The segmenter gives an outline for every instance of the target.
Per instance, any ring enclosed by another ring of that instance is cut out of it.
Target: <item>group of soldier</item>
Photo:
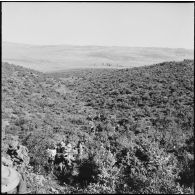
[[[78,142],[77,146],[75,147],[70,143],[66,143],[63,141],[59,142],[61,143],[55,144],[54,143],[53,147],[47,149],[47,152],[48,162],[50,166],[52,172],[54,168],[54,167],[58,167],[60,171],[63,171],[64,168],[71,168],[76,160],[81,159],[83,154],[84,149],[84,145],[82,142]]]

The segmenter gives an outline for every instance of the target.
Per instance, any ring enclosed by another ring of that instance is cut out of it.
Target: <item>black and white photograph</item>
[[[145,1],[27,1],[2,1],[1,6],[1,138],[1,194],[194,194],[194,18],[195,1]]]

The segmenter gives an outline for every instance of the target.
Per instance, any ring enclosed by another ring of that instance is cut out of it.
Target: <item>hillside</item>
[[[60,193],[60,188],[55,179],[51,182],[52,175],[46,174],[44,166],[47,166],[46,149],[51,146],[54,142],[59,142],[65,139],[69,136],[69,139],[75,139],[75,143],[78,142],[79,138],[85,137],[89,135],[85,131],[90,126],[86,123],[85,119],[89,109],[84,107],[81,103],[76,100],[74,93],[67,89],[64,83],[58,80],[49,77],[39,72],[30,69],[26,69],[20,66],[16,66],[6,63],[2,63],[2,121],[4,125],[5,136],[3,150],[3,156],[7,157],[7,152],[8,150],[7,145],[11,140],[15,140],[28,148],[30,160],[30,167],[25,165],[22,171],[27,177],[29,192],[34,193],[55,193],[51,190],[56,187]],[[36,182],[41,174],[45,176],[44,189],[43,185]],[[17,169],[21,170],[22,164],[17,165]],[[65,185],[62,190],[68,192]]]
[[[194,59],[194,54],[193,50],[182,49],[160,48],[129,47],[122,47],[90,46],[84,46],[62,45],[53,45],[43,46],[3,42],[2,47],[2,60],[8,62],[20,65],[40,71],[44,72],[55,71],[60,71],[65,69],[78,68],[115,68],[134,67],[157,63],[168,61],[179,61],[185,59]]]
[[[80,69],[68,70],[63,72],[46,74],[33,70],[7,63],[2,63],[2,120],[4,124],[5,138],[3,142],[3,155],[7,156],[7,142],[15,139],[22,145],[28,148],[29,159],[23,162],[30,164],[23,166],[23,173],[27,175],[29,193],[163,193],[174,194],[183,193],[194,194],[194,120],[193,116],[194,108],[194,60],[186,60],[177,62],[174,61],[128,69]],[[72,164],[63,164],[63,170],[58,160],[52,166],[48,163],[46,149],[62,141],[72,145],[75,152],[70,153],[75,157]],[[78,156],[78,148],[81,142],[84,148],[82,155]],[[36,178],[43,176],[44,184],[39,183]]]

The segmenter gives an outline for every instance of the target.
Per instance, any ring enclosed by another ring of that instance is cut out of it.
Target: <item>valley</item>
[[[134,193],[169,193],[173,194],[182,193],[193,194],[194,172],[194,82],[194,60],[184,60],[182,61],[173,61],[132,68],[82,68],[44,73],[6,62],[2,63],[2,121],[5,125],[2,130],[5,135],[3,142],[2,155],[8,158],[8,142],[13,138],[28,149],[29,165],[24,164],[22,160],[16,165],[26,175],[29,193]],[[75,151],[79,149],[78,145],[82,142],[84,149],[82,154],[79,158],[77,153],[71,153],[75,158],[71,165],[63,164],[63,171],[60,171],[58,162],[50,167],[46,154],[46,150],[63,141],[73,146]],[[44,184],[37,182],[37,177],[44,176]]]

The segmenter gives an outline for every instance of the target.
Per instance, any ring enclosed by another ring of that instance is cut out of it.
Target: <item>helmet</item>
[[[13,189],[17,187],[20,181],[20,176],[18,172],[12,168],[7,167],[3,165],[1,165],[2,167],[1,172],[2,170],[1,175],[1,193],[4,193],[12,191]]]

